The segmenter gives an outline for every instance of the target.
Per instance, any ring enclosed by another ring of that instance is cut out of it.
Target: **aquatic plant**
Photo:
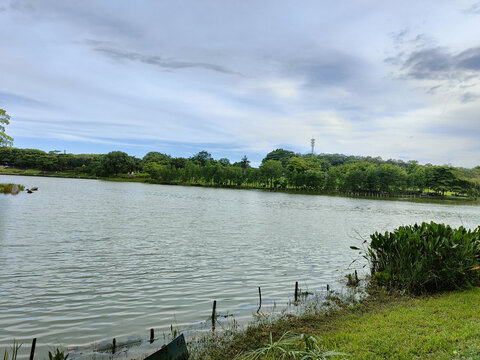
[[[480,265],[480,227],[474,230],[468,230],[462,227],[455,229],[447,225],[432,222],[399,227],[392,232],[377,233],[371,235],[371,241],[364,255],[370,263],[372,277],[378,284],[416,294],[463,288],[480,283],[480,271],[475,269]],[[359,250],[355,246],[351,248]]]
[[[18,342],[15,340],[13,340],[13,344],[11,348],[12,351],[11,358],[9,358],[9,354],[8,349],[5,349],[4,354],[3,360],[17,360],[18,352],[22,344]]]
[[[19,192],[24,190],[24,186],[20,185],[16,185],[11,183],[9,184],[0,184],[0,193],[9,194],[14,194],[15,196]]]
[[[49,351],[48,356],[49,356],[49,360],[67,360],[67,359],[69,355],[68,352],[65,356],[65,352],[61,350],[58,348],[56,348],[54,353],[53,353]]]
[[[358,277],[357,271],[355,269],[354,273],[349,273],[345,276],[347,280],[347,281],[346,285],[349,287],[357,287],[360,283],[360,281]]]

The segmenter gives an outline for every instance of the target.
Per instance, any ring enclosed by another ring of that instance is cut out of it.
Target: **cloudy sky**
[[[316,139],[316,152],[368,155],[470,167],[480,164],[480,1],[430,1],[274,0],[222,0],[128,1],[0,0],[0,106],[13,117],[7,132],[15,138],[14,146],[82,153],[103,153],[114,150],[121,150],[140,157],[149,151],[158,151],[177,156],[189,156],[205,148],[216,157],[227,157],[236,162],[245,154],[257,165],[267,152],[280,147],[303,153],[308,152],[311,136]]]

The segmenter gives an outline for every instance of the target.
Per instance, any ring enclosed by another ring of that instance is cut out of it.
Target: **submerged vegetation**
[[[89,178],[105,178],[123,181],[137,181],[166,184],[268,189],[299,192],[333,193],[381,197],[409,196],[448,197],[457,199],[476,198],[480,193],[480,165],[472,169],[457,168],[450,166],[419,165],[416,161],[384,160],[378,157],[365,157],[336,154],[298,154],[288,150],[278,149],[267,154],[258,168],[253,168],[245,155],[240,161],[232,164],[229,159],[223,158],[217,160],[204,150],[189,158],[173,157],[157,152],[150,152],[140,159],[119,151],[114,151],[104,155],[78,155],[61,153],[57,151],[47,153],[41,150],[9,148],[0,148],[0,163],[9,168],[0,169],[0,173]]]
[[[24,186],[11,183],[7,184],[0,184],[0,193],[7,194],[11,194],[15,195],[24,190]]]

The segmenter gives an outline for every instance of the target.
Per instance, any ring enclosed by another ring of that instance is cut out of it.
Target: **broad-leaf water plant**
[[[397,289],[416,294],[458,289],[480,284],[480,227],[474,230],[467,229],[463,227],[456,229],[444,224],[424,223],[418,225],[402,226],[391,232],[380,233],[376,232],[370,236],[371,241],[366,250],[365,255],[370,264],[371,275],[376,282],[389,288]]]

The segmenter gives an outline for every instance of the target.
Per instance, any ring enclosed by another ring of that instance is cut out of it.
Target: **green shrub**
[[[381,234],[377,232],[371,236],[371,243],[367,249],[366,256],[370,264],[372,277],[378,283],[387,287],[406,291],[415,294],[457,289],[480,284],[480,227],[475,230],[468,230],[462,227],[454,229],[447,225],[432,222],[409,226],[402,226],[392,232]]]

